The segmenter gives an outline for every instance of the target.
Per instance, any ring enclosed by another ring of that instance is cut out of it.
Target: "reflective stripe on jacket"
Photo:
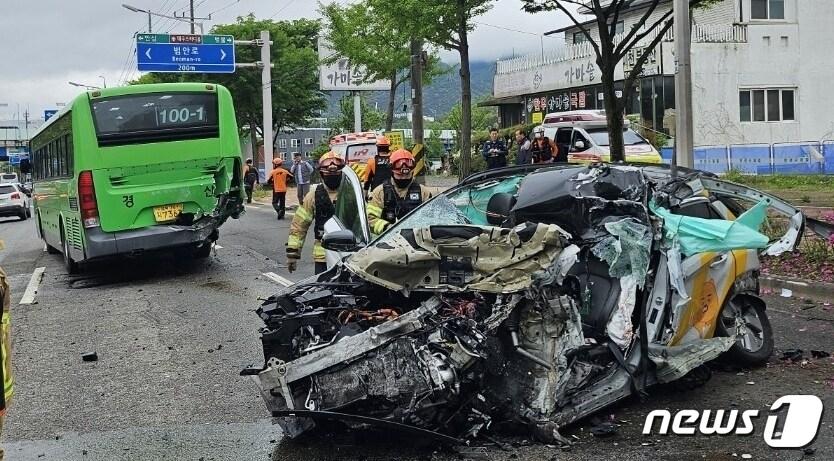
[[[302,202],[295,212],[290,228],[286,249],[288,259],[300,259],[301,253],[307,233],[316,216],[316,192],[320,186],[326,190],[331,201],[335,201],[337,196],[337,190],[332,190],[328,189],[322,184],[318,184],[309,191],[305,196]],[[314,243],[313,252],[314,261],[319,262],[325,262],[325,251],[321,244],[320,240],[317,238]]]
[[[2,319],[0,319],[0,361],[2,365],[0,368],[0,378],[2,378],[3,386],[2,402],[0,402],[0,415],[4,414],[8,404],[14,393],[14,377],[11,365],[11,332],[10,309],[10,294],[5,272],[0,267],[0,300],[2,303]]]

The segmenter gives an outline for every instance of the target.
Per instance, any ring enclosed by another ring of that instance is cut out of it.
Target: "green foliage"
[[[318,161],[319,158],[330,150],[329,142],[326,138],[324,141],[317,146],[311,153],[310,158]]]
[[[347,95],[340,100],[340,112],[330,125],[330,128],[336,133],[348,133],[354,131],[354,109],[353,96]],[[370,131],[382,129],[384,122],[384,114],[371,108],[366,102],[366,98],[363,94],[360,99],[362,131]]]
[[[316,42],[320,27],[319,22],[305,19],[290,21],[257,20],[254,14],[238,18],[234,24],[215,25],[210,33],[231,35],[240,40],[257,39],[261,30],[268,30],[273,43],[271,47],[272,72],[273,119],[276,136],[280,128],[303,125],[307,119],[317,114],[325,102],[322,94],[319,90],[316,69],[318,61]],[[232,93],[241,134],[245,133],[244,125],[251,123],[255,125],[258,133],[262,133],[262,96],[261,71],[257,69],[239,69],[233,74],[199,74],[153,73],[146,74],[130,84],[192,81],[216,83],[226,86]],[[260,60],[260,48],[238,46],[236,50],[236,62],[254,62]]]

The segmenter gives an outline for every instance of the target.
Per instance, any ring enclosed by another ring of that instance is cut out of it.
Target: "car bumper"
[[[98,228],[86,229],[86,258],[90,259],[123,254],[128,254],[167,248],[197,244],[207,241],[218,228],[221,221],[215,218],[205,218],[190,226],[178,225],[160,225],[139,229],[117,232],[105,232]]]
[[[21,214],[25,210],[25,206],[14,204],[4,204],[0,206],[0,216],[17,216]]]

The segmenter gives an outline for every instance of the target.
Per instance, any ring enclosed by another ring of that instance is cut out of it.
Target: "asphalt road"
[[[16,391],[3,428],[3,442],[9,460],[320,460],[461,459],[458,454],[421,447],[389,434],[315,434],[298,441],[283,440],[279,429],[271,423],[255,386],[237,374],[244,367],[262,362],[257,330],[261,322],[254,313],[259,297],[269,296],[278,286],[262,274],[272,272],[295,281],[312,274],[308,242],[300,272],[287,274],[283,252],[289,220],[277,221],[268,204],[249,207],[243,218],[225,223],[215,252],[207,261],[181,261],[164,254],[92,265],[79,277],[65,274],[60,256],[47,254],[35,237],[33,221],[0,220],[0,236],[7,246],[0,254],[0,264],[10,273]],[[834,459],[834,359],[809,359],[807,363],[779,361],[782,349],[794,348],[834,351],[834,312],[822,304],[809,304],[801,300],[768,297],[770,317],[776,332],[778,350],[768,367],[750,371],[716,367],[712,381],[688,393],[663,388],[653,389],[645,403],[634,398],[604,413],[620,423],[618,434],[602,440],[589,435],[590,421],[582,422],[564,431],[576,441],[569,451],[531,443],[523,437],[511,438],[505,450],[491,447],[468,456],[482,459],[575,460],[602,459],[615,455],[620,459],[681,459],[736,460],[749,453],[753,459]],[[764,412],[779,395],[812,393],[823,398],[827,410],[812,456],[801,451],[778,451],[767,447],[761,436],[765,418],[759,419],[754,436],[644,436],[640,434],[646,414],[653,409],[759,409]],[[34,305],[17,305],[36,266],[46,268]],[[82,362],[82,353],[96,351],[98,362]]]

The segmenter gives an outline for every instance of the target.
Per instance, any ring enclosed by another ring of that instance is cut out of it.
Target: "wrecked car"
[[[265,362],[263,367],[243,370],[255,381],[272,416],[290,438],[297,436],[324,420],[338,420],[350,426],[378,425],[420,433],[455,445],[501,424],[524,425],[540,442],[565,442],[558,429],[657,384],[692,378],[693,371],[724,353],[743,366],[761,364],[773,353],[773,337],[764,302],[758,297],[759,252],[773,254],[796,249],[807,221],[800,211],[777,198],[697,171],[685,170],[673,178],[665,166],[561,165],[542,168],[527,166],[480,173],[422,205],[370,243],[360,221],[345,226],[336,216],[322,242],[326,248],[345,257],[324,273],[298,283],[268,298],[256,312],[265,323],[260,332]],[[788,233],[774,242],[759,231],[769,211],[789,218]],[[346,174],[348,194],[355,178]]]

